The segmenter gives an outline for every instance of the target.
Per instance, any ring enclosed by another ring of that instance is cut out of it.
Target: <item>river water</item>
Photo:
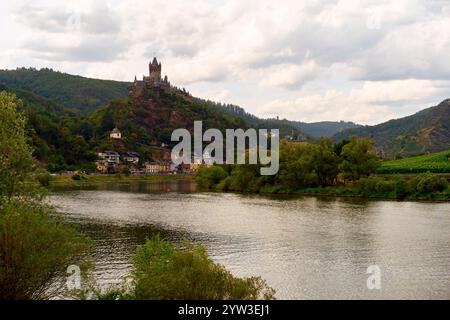
[[[284,299],[450,299],[450,203],[399,202],[336,198],[287,196],[269,196],[195,192],[195,186],[188,181],[144,182],[120,183],[106,183],[85,189],[58,190],[50,197],[51,201],[68,220],[77,224],[94,240],[95,277],[103,287],[118,282],[128,274],[136,247],[152,234],[160,233],[162,237],[177,242],[187,239],[206,246],[211,257],[238,276],[261,276],[277,291],[276,298]],[[367,289],[367,268],[376,265],[380,271],[380,289]]]

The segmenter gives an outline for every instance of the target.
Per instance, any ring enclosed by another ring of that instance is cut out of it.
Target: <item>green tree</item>
[[[17,104],[21,103],[15,96],[4,91],[0,93],[0,187],[0,204],[7,199],[23,194],[29,189],[26,183],[30,177],[33,167],[32,151],[26,140],[25,131],[25,116],[17,111]]]
[[[339,172],[338,165],[339,167],[340,159],[336,154],[333,149],[332,139],[321,138],[318,143],[313,149],[314,150],[312,158],[314,171],[316,172],[320,186],[324,186],[334,184],[335,181]]]
[[[3,206],[0,212],[0,299],[16,300],[43,299],[64,292],[64,281],[67,267],[73,263],[83,267],[88,265],[84,263],[89,249],[89,240],[59,219],[49,217],[51,208],[35,203],[18,199],[13,199]]]
[[[375,172],[379,165],[378,157],[373,152],[373,148],[374,146],[373,141],[368,138],[363,138],[351,137],[349,143],[342,148],[341,156],[343,160],[339,167],[345,179],[357,180],[362,176],[367,176]]]
[[[76,263],[81,265],[88,251],[89,245],[88,239],[55,217],[56,213],[48,206],[42,202],[42,194],[37,179],[41,172],[33,173],[32,149],[26,144],[25,129],[25,117],[17,111],[16,107],[20,102],[13,95],[0,91],[0,222],[0,299],[43,299],[53,291],[61,288],[54,283],[65,271],[69,264]]]
[[[217,185],[221,180],[225,179],[228,175],[228,173],[221,167],[223,166],[215,165],[211,167],[200,167],[196,175],[196,181],[199,187],[208,189],[213,187]]]
[[[317,185],[319,180],[314,168],[314,151],[315,147],[311,144],[301,145],[289,143],[283,143],[280,147],[280,168],[277,177],[279,184],[293,188],[298,188],[309,187]]]

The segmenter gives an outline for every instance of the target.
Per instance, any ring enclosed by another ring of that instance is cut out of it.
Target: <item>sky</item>
[[[260,117],[277,117],[308,122],[331,120],[342,120],[365,124],[375,124],[394,118],[407,116],[450,97],[450,0],[342,1],[318,0],[305,1],[291,0],[248,0],[207,1],[189,0],[122,1],[114,0],[43,1],[3,0],[0,5],[0,25],[2,37],[0,44],[0,69],[14,69],[18,67],[52,68],[64,72],[95,78],[132,81],[135,75],[139,78],[148,73],[148,63],[155,55],[162,64],[162,74],[167,74],[172,84],[185,88],[195,96],[220,102],[235,104]]]

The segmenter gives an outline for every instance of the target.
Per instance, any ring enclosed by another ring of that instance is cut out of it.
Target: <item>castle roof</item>
[[[152,63],[151,64],[156,66],[157,64],[158,66],[158,62],[156,58],[156,57],[154,57]]]

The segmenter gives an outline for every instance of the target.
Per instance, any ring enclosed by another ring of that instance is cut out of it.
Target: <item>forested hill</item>
[[[33,68],[18,68],[14,70],[0,70],[0,85],[4,85],[12,90],[18,90],[27,91],[48,99],[59,106],[91,112],[113,100],[126,98],[131,83],[107,80],[94,79],[63,73],[46,68],[38,70]],[[259,128],[279,128],[284,136],[289,135],[296,137],[312,137],[331,136],[345,129],[358,126],[350,122],[336,121],[309,123],[288,120],[266,119],[259,118],[247,112],[241,107],[231,104],[216,103],[212,101],[199,99],[210,107],[231,116],[240,118],[252,127]]]
[[[439,105],[422,110],[410,116],[385,122],[374,126],[366,126],[354,129],[346,130],[333,136],[335,141],[340,141],[353,135],[358,136],[366,136],[374,139],[377,148],[385,157],[392,158],[398,155],[406,155],[438,152],[450,149],[450,98],[441,102]]]
[[[348,129],[361,127],[361,125],[356,124],[352,122],[344,121],[321,121],[319,122],[314,122],[310,123],[302,122],[296,122],[300,129],[304,131],[307,134],[313,137],[330,137],[338,133]]]
[[[51,171],[56,171],[79,168],[93,169],[97,151],[105,150],[115,150],[119,152],[135,151],[141,154],[142,160],[161,160],[161,143],[171,144],[170,140],[172,131],[178,128],[192,129],[195,120],[203,120],[204,128],[217,128],[223,130],[227,128],[248,128],[249,126],[244,120],[221,112],[204,101],[190,96],[185,92],[178,90],[169,90],[147,89],[138,97],[127,96],[122,99],[115,99],[91,112],[87,113],[75,108],[69,108],[62,106],[58,103],[27,90],[10,87],[0,84],[0,91],[6,91],[16,94],[22,101],[19,109],[25,112],[27,119],[27,131],[34,150],[34,156]],[[109,133],[114,127],[118,127],[122,131],[123,139],[119,141],[109,140]]]
[[[83,110],[92,110],[113,100],[123,98],[127,96],[130,83],[107,80],[93,79],[59,72],[48,69],[19,68],[15,70],[0,70],[0,84],[13,89],[20,89],[28,91],[48,99],[61,106]]]
[[[225,104],[213,102],[208,100],[207,102],[225,113],[241,118],[254,127],[269,128],[278,127],[286,135],[291,135],[295,137],[301,136],[315,138],[326,137],[330,137],[337,133],[347,129],[360,127],[362,126],[352,122],[340,121],[327,121],[313,122],[309,123],[284,119],[281,120],[272,118],[264,119],[247,112],[241,107],[231,104]]]

